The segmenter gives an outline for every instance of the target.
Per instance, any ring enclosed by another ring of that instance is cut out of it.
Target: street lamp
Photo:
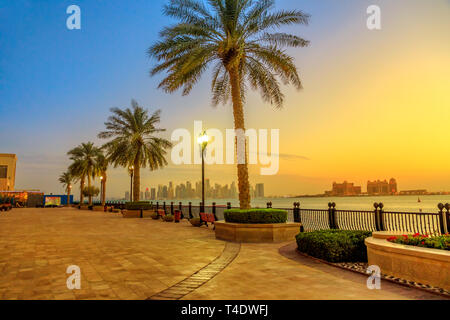
[[[103,176],[100,176],[101,184],[100,200],[100,201],[103,206]]]
[[[133,179],[134,171],[134,167],[133,165],[128,168],[131,179],[130,186],[130,202],[132,202],[133,186]]]
[[[200,133],[202,134],[198,137],[197,141],[200,145],[201,149],[202,165],[202,206],[200,209],[201,213],[205,211],[205,166],[204,159],[205,151],[209,141],[209,138],[205,130],[204,132]]]

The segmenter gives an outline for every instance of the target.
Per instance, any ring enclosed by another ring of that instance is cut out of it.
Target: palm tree
[[[102,151],[98,156],[96,162],[97,160],[97,176],[99,176],[101,180],[101,189],[102,191],[100,197],[101,195],[101,200],[102,206],[105,206],[106,198],[106,189],[107,175],[107,171],[109,164],[109,162],[106,156],[105,156]]]
[[[60,183],[63,184],[64,187],[67,193],[67,205],[70,206],[70,199],[72,184],[74,182],[74,178],[72,177],[71,173],[67,171],[60,175],[59,180]]]
[[[93,145],[95,143],[89,142],[87,143],[83,143],[77,147],[71,150],[67,153],[70,157],[70,159],[74,162],[70,165],[69,170],[72,174],[80,179],[80,203],[82,203],[84,199],[83,191],[84,189],[85,177],[88,181],[88,188],[91,189],[91,181],[95,179],[96,173],[98,171],[97,166],[98,166],[97,161],[99,154],[101,154],[101,150]],[[89,195],[89,205],[92,205],[92,195]]]
[[[295,24],[307,24],[310,16],[299,10],[285,10],[273,12],[274,0],[209,0],[207,5],[198,0],[172,0],[164,8],[164,13],[168,16],[179,20],[179,24],[163,29],[160,34],[162,39],[149,48],[148,54],[157,60],[158,64],[150,71],[152,76],[166,70],[168,74],[158,86],[170,94],[182,87],[184,96],[188,94],[210,65],[214,62],[212,82],[212,105],[225,104],[232,101],[235,128],[237,132],[245,131],[243,106],[248,85],[254,90],[259,89],[263,99],[278,108],[282,108],[284,96],[280,89],[280,80],[285,84],[292,84],[299,90],[302,86],[293,58],[284,51],[282,47],[306,47],[309,42],[297,36],[285,33],[275,32],[278,27]],[[237,165],[238,173],[240,207],[245,210],[250,207],[250,199],[247,154],[239,155],[238,147],[238,157],[246,160]]]
[[[139,201],[140,193],[140,167],[145,168],[148,166],[152,171],[163,167],[167,165],[165,157],[167,152],[166,149],[172,146],[171,142],[165,139],[156,136],[156,134],[166,130],[155,127],[160,121],[161,110],[158,110],[149,117],[148,110],[141,108],[136,101],[132,100],[131,104],[132,108],[127,108],[123,110],[118,108],[111,108],[112,114],[105,123],[106,131],[101,132],[98,137],[102,139],[114,138],[102,147],[106,152],[107,157],[110,162],[115,167],[121,166],[126,168],[133,167],[133,201]]]

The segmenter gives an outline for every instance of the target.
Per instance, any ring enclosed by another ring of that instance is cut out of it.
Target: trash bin
[[[181,219],[181,211],[179,210],[174,210],[174,219],[175,223],[179,223]]]

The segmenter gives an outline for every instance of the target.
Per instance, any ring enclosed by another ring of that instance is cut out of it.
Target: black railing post
[[[214,216],[216,222],[217,221],[218,221],[216,214],[216,204],[214,201],[212,204],[212,212]]]
[[[189,215],[189,219],[193,219],[192,210],[192,202],[189,202],[188,207]]]
[[[381,231],[380,225],[379,224],[378,211],[379,205],[378,203],[374,203],[374,209],[375,207],[374,214],[374,219],[376,230],[377,231]]]
[[[163,209],[166,215],[166,203],[164,200],[163,205]]]
[[[301,223],[300,210],[300,203],[298,202],[294,202],[294,206],[293,211],[294,222],[299,223]]]
[[[330,202],[328,205],[329,209],[328,210],[329,221],[330,229],[337,229],[336,216],[336,208],[335,210],[336,205],[333,201],[333,203]]]
[[[438,204],[439,214],[439,218],[440,230],[441,234],[445,234],[446,232],[445,223],[447,219],[446,218],[446,214],[443,209],[445,208],[444,204],[440,203]]]
[[[447,211],[446,216],[446,226],[447,228],[446,233],[450,233],[450,203],[447,203],[446,202],[445,207]]]
[[[172,216],[174,214],[173,209],[174,211],[174,204],[175,203],[171,202],[170,207],[170,212]]]
[[[200,202],[200,207],[199,205],[200,212],[198,213],[204,213],[205,212],[205,208],[203,202]]]
[[[156,210],[159,210],[159,202],[156,202]]]
[[[229,202],[227,202],[227,208],[228,210],[231,209],[231,203]]]
[[[268,210],[269,209],[272,208],[272,202],[268,202],[267,205]]]
[[[384,210],[383,212],[384,205],[383,203],[379,203],[379,210],[378,214],[379,224],[380,231],[385,231],[384,220]]]

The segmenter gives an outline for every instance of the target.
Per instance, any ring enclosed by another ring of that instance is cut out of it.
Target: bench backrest
[[[200,213],[200,217],[202,221],[207,222],[215,222],[215,219],[214,214],[208,213]]]

